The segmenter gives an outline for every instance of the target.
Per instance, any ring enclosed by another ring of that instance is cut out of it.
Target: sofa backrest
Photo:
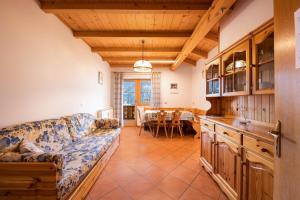
[[[76,139],[80,138],[89,134],[95,130],[96,128],[96,120],[95,116],[92,115],[87,113],[79,113],[73,115],[64,117],[65,120],[69,129],[70,134],[73,140]]]
[[[40,121],[30,122],[25,123],[4,128],[0,130],[0,152],[17,151],[19,145],[22,140],[28,140],[32,142],[42,149],[43,151],[48,152],[53,152],[60,151],[63,147],[65,145],[72,141],[69,133],[67,125],[65,120],[61,118],[62,119],[52,119]]]

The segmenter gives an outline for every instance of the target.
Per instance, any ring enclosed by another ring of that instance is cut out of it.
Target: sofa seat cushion
[[[65,165],[64,169],[62,171],[63,175],[62,179],[59,180],[57,188],[58,188],[58,198],[63,198],[65,197],[76,188],[88,173],[111,145],[118,135],[119,135],[120,131],[119,129],[112,129],[103,131],[98,130],[99,135],[94,135],[86,136],[76,140],[71,144],[65,147],[63,150]]]

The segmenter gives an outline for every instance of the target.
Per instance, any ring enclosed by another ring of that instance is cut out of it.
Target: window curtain
[[[123,97],[122,93],[123,93],[122,89],[123,81],[123,73],[115,72],[114,73],[114,87],[113,100],[113,104],[114,118],[115,118],[119,119],[121,127],[123,124]]]
[[[161,98],[160,95],[160,91],[161,77],[161,73],[159,72],[153,72],[152,75],[151,83],[152,87],[151,94],[151,107],[158,108],[159,108],[161,104],[160,99]]]

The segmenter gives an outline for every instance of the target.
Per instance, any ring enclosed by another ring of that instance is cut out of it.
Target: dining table
[[[161,111],[159,110],[146,110],[145,113],[145,117],[146,121],[149,120],[155,120],[157,116],[157,113]],[[180,111],[181,113],[180,120],[189,121],[189,120],[193,120],[194,118],[194,114],[192,112],[188,111]],[[168,110],[164,112],[166,112],[166,120],[168,121],[172,120],[172,113],[175,111]]]

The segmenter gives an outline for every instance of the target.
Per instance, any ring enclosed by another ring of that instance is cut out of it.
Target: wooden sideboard
[[[200,138],[201,147],[200,154],[200,159],[203,165],[206,170],[218,184],[227,197],[232,200],[269,200],[273,199],[273,181],[274,159],[274,138],[267,133],[273,128],[250,123],[246,126],[241,124],[240,121],[234,118],[216,117],[200,116],[200,123],[201,127]]]

